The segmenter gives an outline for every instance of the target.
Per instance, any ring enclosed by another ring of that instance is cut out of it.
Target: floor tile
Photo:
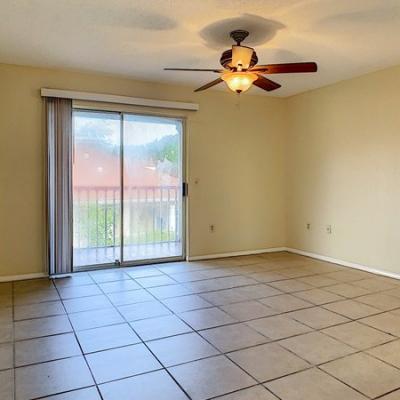
[[[189,326],[176,316],[174,315],[161,316],[163,317],[152,318],[131,322],[130,324],[144,342],[145,341],[153,340],[176,335],[191,332],[192,330]]]
[[[161,302],[175,313],[179,313],[203,308],[212,307],[213,305],[205,300],[201,297],[197,295],[190,295],[186,296],[181,296],[173,298],[166,299]]]
[[[0,295],[0,307],[2,308],[7,307],[11,307],[13,304],[12,296],[10,295]]]
[[[110,300],[114,306],[120,306],[138,303],[150,301],[154,301],[153,296],[143,289],[138,289],[140,290],[126,291],[122,292],[110,293],[107,295]]]
[[[56,316],[50,317],[40,318],[29,320],[18,321],[14,323],[15,335],[15,340],[21,340],[34,338],[70,332],[73,330],[67,316],[62,316]]]
[[[244,295],[247,299],[251,300],[260,299],[281,294],[283,293],[277,289],[270,286],[266,284],[257,284],[259,285],[254,285],[244,286],[236,288],[237,292],[241,295]]]
[[[281,346],[291,351],[305,360],[314,365],[316,365],[330,361],[354,353],[356,350],[349,346],[319,332],[311,332],[306,334],[297,336],[278,342]]]
[[[400,286],[397,285],[394,289],[387,290],[383,292],[384,294],[397,297],[400,297]]]
[[[178,284],[173,285],[163,286],[158,287],[150,288],[148,290],[152,295],[158,299],[165,299],[179,296],[192,294],[192,291],[185,287],[185,286]]]
[[[98,286],[94,284],[90,285],[74,286],[60,288],[58,289],[60,294],[61,299],[67,299],[83,297],[98,295],[101,295],[102,293]]]
[[[368,294],[370,293],[369,291],[360,287],[358,287],[354,285],[346,283],[343,283],[331,286],[325,288],[325,290],[342,296],[348,298],[352,298]]]
[[[359,350],[363,350],[393,340],[393,336],[387,334],[365,325],[357,322],[352,322],[335,326],[323,330],[324,333],[341,341]]]
[[[11,322],[7,322],[5,323],[1,323],[0,326],[0,343],[5,343],[14,340],[14,330],[13,323]]]
[[[182,283],[193,282],[195,281],[208,279],[210,278],[207,278],[203,271],[184,271],[186,272],[182,272],[171,274],[169,275],[177,282]]]
[[[36,291],[40,291],[48,289],[54,289],[54,284],[52,280],[47,278],[42,278],[44,279],[35,279],[18,281],[14,281],[13,284],[13,288],[14,294],[18,294],[26,292]]]
[[[145,288],[163,286],[172,284],[176,284],[178,282],[173,279],[165,275],[162,275],[158,276],[138,278],[135,279],[138,284]]]
[[[105,271],[101,271],[91,272],[90,275],[93,280],[97,283],[101,283],[118,281],[131,279],[131,277],[124,272],[123,271],[113,270],[107,270]]]
[[[45,337],[21,341],[15,343],[15,363],[17,367],[26,365],[39,363],[81,355],[82,353],[73,333],[68,333],[59,335]]]
[[[259,319],[252,321],[247,322],[247,325],[269,338],[274,340],[281,339],[309,332],[312,329],[290,318],[283,316],[279,315],[275,316]]]
[[[0,398],[3,400],[14,400],[14,370],[10,369],[11,370],[0,371]]]
[[[246,302],[236,303],[228,305],[223,306],[219,307],[228,314],[239,321],[246,321],[254,319],[268,316],[276,314],[275,310],[256,301],[248,301]]]
[[[389,394],[379,398],[379,400],[400,400],[400,390],[397,390]]]
[[[157,301],[150,301],[148,302],[138,303],[134,304],[126,305],[118,307],[119,311],[128,322],[144,319],[167,315],[172,314],[164,305]]]
[[[60,394],[43,398],[40,399],[42,400],[101,400],[100,396],[96,387],[90,387],[88,388],[80,389]]]
[[[218,400],[279,400],[277,398],[261,385],[259,385],[246,389],[241,390],[218,398]]]
[[[361,280],[354,282],[354,285],[364,288],[370,291],[378,292],[379,291],[388,290],[396,287],[397,283],[393,280],[389,279],[373,277],[374,278],[370,278]]]
[[[300,281],[293,279],[288,279],[286,280],[274,282],[269,283],[269,286],[271,286],[283,292],[288,293],[292,293],[305,290],[312,289],[314,288],[312,286]]]
[[[104,326],[117,324],[125,322],[119,313],[115,309],[111,309],[94,310],[75,313],[69,315],[70,320],[73,327],[76,331],[94,328]]]
[[[323,275],[312,275],[314,276],[310,276],[298,278],[298,280],[305,283],[315,287],[324,287],[334,285],[338,283],[338,281],[334,279],[327,277]]]
[[[250,348],[229,353],[228,356],[232,360],[250,375],[260,382],[264,382],[270,380],[278,378],[282,376],[296,372],[311,366],[300,358],[274,343],[269,343]]]
[[[394,390],[400,387],[400,370],[390,366],[364,353],[358,353],[320,366],[323,370],[336,377],[345,383],[359,391],[365,395],[374,398]]]
[[[127,268],[125,269],[125,273],[134,279],[139,278],[153,276],[163,275],[163,273],[159,270],[150,266],[146,266],[142,267],[135,267]]]
[[[315,308],[310,308],[296,311],[288,313],[287,316],[307,325],[315,329],[322,329],[331,326],[346,322],[349,322],[349,319],[341,316],[330,311],[319,307],[313,307]]]
[[[97,383],[103,383],[114,380],[128,377],[139,374],[156,370],[162,368],[160,364],[143,344],[137,344],[135,345],[93,353],[86,356],[88,363]]]
[[[347,282],[353,282],[358,281],[362,279],[364,279],[370,275],[362,271],[350,270],[342,270],[344,271],[339,271],[326,274],[327,277],[340,281]]]
[[[96,295],[94,296],[86,297],[63,300],[63,303],[67,312],[72,313],[92,310],[108,308],[112,307],[111,303],[105,295]]]
[[[0,370],[3,370],[13,368],[14,364],[14,348],[13,343],[2,343],[4,344],[0,344]]]
[[[228,289],[216,291],[201,293],[201,297],[209,302],[214,305],[219,306],[236,303],[248,300],[248,296],[244,293],[237,292],[239,288],[232,289]]]
[[[179,314],[179,317],[183,319],[186,323],[194,329],[197,330],[205,329],[228,324],[231,323],[238,322],[238,321],[226,313],[217,308],[208,308],[206,309],[196,310],[183,313]]]
[[[94,283],[94,281],[90,276],[89,274],[85,273],[75,273],[71,275],[71,276],[63,278],[58,278],[54,279],[54,283],[57,288],[72,286],[76,286],[89,285]]]
[[[240,324],[227,325],[200,331],[199,333],[219,350],[223,352],[229,352],[265,343],[269,341],[266,337],[262,335],[243,323],[238,323]]]
[[[382,311],[376,308],[359,302],[354,300],[344,300],[333,303],[324,305],[324,308],[352,319],[358,319],[379,313]]]
[[[268,271],[270,272],[261,272],[250,274],[249,276],[259,282],[267,283],[269,282],[280,281],[286,279],[287,279],[287,277],[277,272],[273,271]]]
[[[367,351],[369,354],[398,368],[400,368],[400,340],[396,340],[389,343],[383,344]]]
[[[140,339],[135,333],[129,325],[125,323],[126,324],[113,325],[76,332],[80,344],[84,353],[89,353],[109,349],[130,345],[139,343]]]
[[[312,274],[307,268],[299,267],[300,266],[296,266],[294,267],[287,268],[283,269],[280,269],[279,272],[281,274],[287,278],[298,278],[307,276]]]
[[[392,296],[387,295],[382,293],[375,293],[377,294],[372,294],[364,296],[358,297],[356,300],[365,304],[370,305],[383,311],[387,311],[392,310],[396,308],[400,308],[400,298]]]
[[[2,282],[4,283],[0,283],[0,295],[11,295],[13,291],[13,289],[12,282]]]
[[[138,399],[143,400],[187,400],[188,398],[184,393],[168,374],[164,371],[156,371],[141,375],[112,382],[100,385],[99,387],[104,400],[134,400]]]
[[[268,383],[264,385],[283,400],[337,400],[341,399],[350,400],[367,400],[367,398],[319,369],[315,368],[296,373]]]
[[[62,315],[66,313],[61,301],[54,301],[50,302],[46,302],[34,304],[24,305],[14,307],[14,317],[15,321],[29,319],[46,317],[51,316]]]
[[[400,316],[390,312],[380,314],[373,316],[367,317],[363,319],[359,320],[361,322],[375,328],[393,335],[400,337]]]
[[[45,288],[47,289],[34,290],[18,293],[14,293],[14,305],[21,305],[39,303],[59,300],[60,298],[56,289],[54,288]]]
[[[22,367],[15,370],[16,400],[26,400],[34,398],[47,396],[63,392],[93,385],[94,383],[89,370],[83,357],[74,357],[61,360]]]
[[[152,341],[147,343],[148,346],[152,352],[165,367],[169,367],[175,365],[208,357],[219,354],[219,352],[198,334],[194,332],[193,333],[189,333],[162,339]]]
[[[217,356],[169,368],[170,372],[177,381],[189,395],[192,400],[204,400],[232,392],[254,385],[257,382],[249,376],[233,363],[224,356]]]
[[[295,296],[307,301],[316,305],[320,305],[328,303],[331,303],[336,301],[343,300],[343,297],[340,296],[332,293],[325,290],[316,288],[317,289],[313,289],[305,291],[295,292]]]
[[[288,294],[284,294],[282,295],[274,296],[258,300],[262,303],[272,308],[278,312],[287,312],[310,307],[313,307],[313,304],[298,298],[292,295]]]
[[[11,323],[13,320],[13,308],[11,307],[0,308],[0,325],[2,324]]]
[[[141,286],[133,280],[129,279],[131,280],[124,280],[112,282],[100,283],[99,286],[101,290],[105,293],[111,293],[129,291],[139,289],[141,288]]]
[[[209,291],[221,290],[231,288],[249,285],[255,284],[258,282],[250,277],[242,276],[234,276],[230,277],[226,277],[206,280],[204,281],[191,282],[184,285],[195,293],[201,293]]]

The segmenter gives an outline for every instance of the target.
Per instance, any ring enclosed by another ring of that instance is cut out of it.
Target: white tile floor
[[[356,400],[369,399],[400,400],[400,281],[382,277],[287,253],[274,253],[214,260],[203,262],[161,264],[150,266],[77,273],[72,277],[53,281],[37,280],[0,284],[0,400],[156,400],[205,400],[209,399],[230,400]]]

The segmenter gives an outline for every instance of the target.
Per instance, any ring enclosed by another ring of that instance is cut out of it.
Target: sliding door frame
[[[123,267],[143,265],[153,264],[186,260],[186,248],[187,226],[187,192],[183,194],[183,185],[186,185],[186,168],[187,164],[186,153],[186,118],[181,116],[175,116],[158,113],[121,112],[121,123],[123,124],[124,119],[124,115],[145,116],[152,117],[150,116],[173,120],[177,120],[181,122],[180,142],[181,156],[180,164],[181,172],[180,193],[181,191],[181,213],[180,224],[182,248],[182,253],[180,256],[176,256],[157,258],[124,261],[123,254],[123,230],[124,226],[123,219],[123,202],[124,196],[122,192],[121,197],[121,261],[120,266]],[[124,159],[122,153],[121,162],[121,189],[124,193],[124,178],[123,165]],[[121,129],[121,147],[122,151],[124,146],[123,137],[123,125]]]
[[[74,265],[73,256],[73,245],[71,249],[72,255],[72,272],[78,272],[102,269],[116,268],[119,267],[119,264],[115,262],[92,264],[77,266]],[[75,112],[86,112],[104,114],[110,114],[119,115],[121,120],[121,112],[117,111],[98,109],[100,110],[93,109],[89,109],[78,107],[72,106],[72,122],[74,128],[74,120],[73,120]],[[72,157],[74,157],[75,151],[75,131],[76,130],[72,129],[72,133],[73,137],[72,140],[73,144],[73,148]],[[72,206],[71,221],[72,231],[74,234],[73,230],[74,212]],[[120,213],[122,212],[122,201],[120,207],[121,208]],[[121,258],[121,249],[118,257]],[[121,139],[121,126],[119,134]],[[120,175],[123,173],[120,169]],[[122,147],[120,142],[120,148]],[[73,180],[72,182],[72,188],[73,186]]]
[[[187,147],[186,132],[187,118],[183,116],[166,115],[161,113],[149,112],[116,111],[81,107],[73,107],[72,114],[76,111],[81,111],[116,114],[119,114],[120,118],[120,208],[120,256],[119,263],[110,263],[94,264],[82,266],[73,266],[73,247],[71,248],[72,254],[72,258],[73,272],[87,271],[94,270],[112,268],[120,268],[132,266],[137,266],[186,260],[187,250],[187,238],[188,228],[187,224],[188,218],[188,209],[187,200],[188,202],[187,177]],[[181,156],[180,164],[181,172],[180,192],[181,196],[180,228],[182,248],[182,254],[178,256],[124,261],[124,116],[127,115],[158,117],[168,119],[177,120],[181,122],[180,142]],[[73,228],[73,211],[71,217],[71,225]],[[187,186],[185,192],[183,190],[183,185]],[[73,132],[73,144],[75,144],[74,137],[74,129]]]

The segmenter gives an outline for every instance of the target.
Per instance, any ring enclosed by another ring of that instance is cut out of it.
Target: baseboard
[[[272,248],[253,250],[240,251],[224,253],[210,254],[206,255],[194,256],[189,256],[187,257],[188,261],[196,261],[200,260],[213,259],[229,257],[237,256],[250,255],[254,255],[264,253],[278,252],[282,251],[286,251],[286,247],[278,247],[276,248]]]
[[[0,282],[6,282],[15,281],[26,280],[42,278],[48,277],[48,275],[44,273],[33,273],[29,274],[13,275],[4,276],[0,276]]]
[[[239,251],[233,252],[212,254],[196,256],[188,256],[187,261],[194,261],[238,256],[249,255],[254,255],[264,253],[268,253],[286,251],[288,252],[305,256],[315,259],[332,263],[351,268],[383,276],[400,280],[400,274],[386,271],[356,263],[330,257],[319,254],[288,247],[278,247],[274,248],[270,248],[254,250]],[[45,273],[33,273],[29,274],[14,275],[4,276],[0,276],[0,282],[5,282],[45,278],[50,276]]]
[[[293,248],[285,248],[286,251],[297,254],[320,260],[359,270],[396,279],[400,279],[400,274],[398,274],[386,271],[383,271],[379,269],[365,266],[360,264],[334,258],[314,253],[308,252],[301,250]]]

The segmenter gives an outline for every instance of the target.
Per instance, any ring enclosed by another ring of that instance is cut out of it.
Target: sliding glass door
[[[184,254],[184,200],[182,190],[184,178],[183,161],[183,127],[181,119],[95,111],[75,110],[73,115],[74,133],[73,174],[73,261],[75,270],[96,266],[127,265],[169,260],[183,259]]]
[[[183,252],[182,229],[182,120],[125,114],[123,122],[123,231],[123,253],[125,262],[139,260],[181,256]]]
[[[115,264],[121,257],[121,167],[121,153],[120,114],[88,111],[74,111],[73,116],[74,145],[73,152],[73,267],[80,267],[89,265]]]

